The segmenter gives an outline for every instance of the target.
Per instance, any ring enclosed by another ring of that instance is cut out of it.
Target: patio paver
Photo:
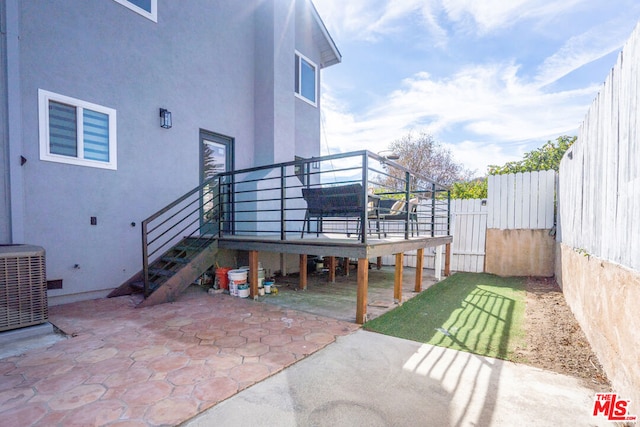
[[[139,309],[135,308],[137,297],[123,297],[79,302],[50,308],[50,321],[71,337],[45,348],[30,350],[26,354],[0,359],[0,415],[5,426],[98,425],[174,425],[190,418],[221,401],[277,372],[335,341],[336,337],[350,334],[360,327],[356,324],[219,294],[210,295],[197,288],[191,288],[177,302]]]

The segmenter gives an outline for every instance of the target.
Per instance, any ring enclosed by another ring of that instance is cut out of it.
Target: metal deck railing
[[[409,239],[413,237],[446,236],[450,235],[450,193],[448,188],[428,178],[412,172],[384,157],[365,150],[349,153],[298,160],[217,174],[142,222],[142,247],[145,290],[149,287],[149,264],[186,237],[205,247],[214,239],[247,236],[285,241],[303,239],[342,238],[366,244],[372,239]],[[360,188],[362,193],[350,198],[329,196],[320,216],[308,217],[308,204],[303,195],[303,189],[335,188],[331,193],[340,194],[341,188]],[[400,210],[392,211],[393,204]],[[340,212],[332,217],[332,212]],[[339,205],[347,203],[348,207]]]

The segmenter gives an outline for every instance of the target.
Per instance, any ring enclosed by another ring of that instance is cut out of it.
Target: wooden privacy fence
[[[560,199],[559,207],[562,243],[636,270],[640,270],[640,168],[640,115],[638,111],[640,103],[640,24],[629,39],[599,94],[595,99],[578,131],[578,141],[568,151],[561,162]]]
[[[496,229],[551,229],[554,225],[554,217],[555,171],[541,171],[502,175],[488,176],[488,197],[487,201],[489,212],[487,223],[487,228]]]
[[[477,199],[451,200],[451,232],[454,237],[451,249],[451,271],[482,272],[484,267],[485,241],[487,218],[487,211],[486,200]],[[434,269],[436,258],[436,248],[428,248],[424,254],[424,267],[430,269]],[[416,251],[405,253],[405,266],[416,267],[417,260]],[[383,257],[383,264],[392,264],[396,261],[393,256]]]
[[[640,34],[639,23],[624,47],[598,95],[593,102],[578,132],[577,140],[564,156],[560,165],[558,216],[558,248],[556,274],[566,299],[598,358],[601,362],[613,388],[631,402],[627,410],[634,415],[640,413],[640,368],[638,347],[640,343],[640,317],[637,312],[640,299]]]
[[[555,224],[555,192],[556,172],[552,170],[503,175],[488,176],[488,196],[486,200],[479,199],[451,200],[452,223],[451,230],[453,237],[451,252],[451,271],[483,272],[485,264],[487,229],[513,230],[520,229],[540,230],[553,228]],[[424,268],[434,269],[437,249],[431,248],[424,254]],[[405,266],[416,267],[416,252],[405,253]],[[396,261],[393,256],[383,257],[383,263],[391,265]]]

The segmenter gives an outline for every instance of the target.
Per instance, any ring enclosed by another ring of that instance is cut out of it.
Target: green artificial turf
[[[397,308],[365,324],[365,329],[388,335],[477,354],[509,360],[515,348],[523,343],[524,337],[523,323],[526,297],[525,286],[526,279],[519,277],[501,277],[488,274],[470,273],[456,273],[426,290]]]

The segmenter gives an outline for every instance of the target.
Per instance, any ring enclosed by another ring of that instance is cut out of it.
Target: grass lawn
[[[477,354],[509,360],[515,348],[524,341],[525,282],[526,278],[516,277],[505,278],[488,274],[476,273],[456,273],[391,311],[365,324],[365,329],[388,335]]]

